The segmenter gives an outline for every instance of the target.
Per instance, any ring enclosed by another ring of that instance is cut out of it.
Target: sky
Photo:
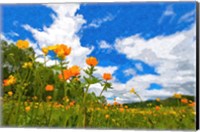
[[[95,56],[99,62],[95,75],[100,78],[103,72],[109,72],[114,76],[111,81],[113,85],[113,89],[103,93],[108,102],[112,103],[115,97],[117,102],[124,103],[139,101],[138,97],[128,91],[132,88],[145,100],[152,100],[156,98],[164,99],[171,96],[175,93],[194,95],[196,86],[195,74],[196,62],[195,52],[196,40],[196,16],[195,12],[196,2],[159,2],[153,3],[148,3],[110,3],[105,4],[101,3],[97,4],[93,3],[71,4],[50,4],[2,5],[2,28],[1,37],[10,42],[15,42],[20,39],[25,39],[29,41],[37,54],[42,54],[41,49],[43,47],[60,43],[63,43],[72,47],[72,53],[67,59],[71,65],[79,65],[84,68],[86,68],[85,59],[90,56]],[[91,86],[88,92],[95,92],[96,95],[99,95],[102,87],[96,84]],[[49,65],[54,64],[54,61],[49,61]],[[36,61],[43,62],[42,57]]]

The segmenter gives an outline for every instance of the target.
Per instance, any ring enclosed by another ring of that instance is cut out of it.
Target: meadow
[[[121,104],[114,100],[113,104],[108,103],[102,93],[113,88],[111,83],[112,75],[109,73],[102,73],[102,78],[98,78],[94,76],[99,60],[93,56],[89,56],[85,61],[88,67],[84,69],[76,65],[69,65],[67,58],[70,54],[72,49],[68,46],[64,44],[58,44],[51,46],[41,48],[43,55],[36,55],[35,51],[29,46],[29,42],[25,40],[19,40],[14,44],[9,44],[5,41],[1,41],[3,60],[3,85],[2,89],[3,97],[1,98],[2,106],[2,126],[23,127],[48,127],[71,128],[98,128],[143,129],[183,129],[187,130],[195,129],[195,102],[193,96],[187,96],[176,93],[170,98],[162,100],[158,98],[153,101],[147,101],[143,102],[139,94],[135,91],[134,86],[130,91],[133,96],[137,96],[142,102],[127,104]],[[87,93],[92,84],[97,84],[98,82],[103,87],[99,96],[93,93]],[[55,65],[47,66],[48,60],[56,60]],[[43,62],[38,62],[36,58],[43,58]],[[82,70],[85,75],[80,75]]]

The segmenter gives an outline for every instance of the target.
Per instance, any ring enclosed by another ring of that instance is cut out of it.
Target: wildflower
[[[72,107],[73,105],[74,107],[75,101],[72,101],[72,103],[71,101],[69,105]]]
[[[70,107],[71,106],[66,106],[65,108],[67,111]]]
[[[103,108],[106,110],[109,108],[106,106]]]
[[[120,104],[120,107],[123,107],[123,104]]]
[[[46,97],[47,101],[50,101],[52,98],[52,96],[48,96]]]
[[[26,112],[29,112],[31,108],[29,107],[31,106],[26,106],[25,109]]]
[[[180,94],[176,93],[172,96],[175,98],[179,99],[183,96]]]
[[[112,79],[112,75],[109,73],[104,73],[103,75],[103,79],[106,80],[111,80]]]
[[[197,104],[195,102],[191,102],[193,103],[188,104],[188,106],[193,107]]]
[[[16,44],[17,47],[21,49],[25,49],[29,47],[29,42],[25,40],[18,40]]]
[[[107,119],[110,117],[107,113],[105,116],[106,120]]]
[[[186,104],[188,103],[188,99],[184,98],[182,100],[181,98],[181,103]]]
[[[86,59],[86,63],[91,66],[96,66],[98,63],[97,59],[94,57],[90,57]]]
[[[71,53],[71,47],[69,47],[63,44],[59,44],[61,45],[57,45],[56,49],[54,50],[58,57],[62,59],[66,59],[64,58]]]
[[[31,68],[33,64],[31,63],[33,62],[25,62],[22,67],[23,68]]]
[[[43,50],[41,51],[45,54],[43,55],[47,55],[47,54],[49,50],[49,49],[45,47],[41,49]]]
[[[118,105],[118,102],[115,101],[113,104],[114,104],[114,106]]]
[[[63,99],[65,102],[69,102],[69,98],[66,96],[67,97],[63,97]]]
[[[3,86],[8,86],[12,85],[16,83],[16,78],[12,75],[11,74],[8,78],[8,79],[3,80]]]
[[[109,107],[112,105],[109,103],[106,105]]]
[[[10,90],[8,93],[9,96],[12,96],[13,94],[12,90],[11,92]]]
[[[46,91],[53,91],[54,90],[54,86],[52,85],[47,85],[45,88]]]
[[[156,101],[159,102],[160,102],[160,98],[156,98]]]
[[[72,75],[70,70],[68,69],[62,71],[64,72],[60,74],[59,75],[59,79],[62,80],[63,80],[63,75],[64,73],[64,80],[68,80],[71,76]]]
[[[128,106],[126,105],[125,104],[125,108],[128,109]]]
[[[135,89],[133,87],[130,91],[130,93],[135,93]]]
[[[71,76],[78,76],[80,73],[80,67],[76,65],[75,65],[70,68],[69,69],[71,73]]]
[[[33,96],[32,98],[33,100],[37,100],[39,98],[37,96]]]
[[[124,112],[124,108],[119,108],[120,113],[121,112]]]
[[[155,108],[157,111],[160,110],[160,106],[156,106]]]

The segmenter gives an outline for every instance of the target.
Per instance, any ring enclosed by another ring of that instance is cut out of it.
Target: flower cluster
[[[66,58],[66,56],[68,56],[71,52],[71,47],[69,47],[63,44],[59,44],[55,45],[42,48],[42,52],[46,55],[48,55],[48,54],[55,58],[57,58],[62,59],[62,60]]]
[[[29,42],[25,40],[18,40],[16,44],[17,47],[21,49],[25,49],[29,47]]]
[[[3,80],[3,86],[8,86],[12,85],[16,83],[16,78],[12,75],[11,74],[8,78],[8,79]]]
[[[33,62],[25,62],[22,66],[22,68],[31,68],[33,64],[31,63]]]
[[[80,74],[80,70],[81,70],[79,66],[75,65],[71,67],[62,71],[63,72],[59,74],[59,79],[62,80],[67,80],[71,78],[71,77],[75,77],[79,75]]]

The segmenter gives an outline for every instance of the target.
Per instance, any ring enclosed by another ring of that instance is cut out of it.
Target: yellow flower
[[[106,110],[109,108],[106,106],[103,108]]]
[[[25,106],[25,111],[28,112],[29,112],[31,108],[29,107],[31,106],[27,106],[26,108]]]
[[[106,120],[107,119],[110,117],[107,113],[105,116]]]
[[[176,93],[172,96],[175,98],[179,99],[183,96],[180,94]]]
[[[160,102],[160,98],[156,98],[156,101],[159,102]]]
[[[133,87],[130,91],[130,93],[135,93],[135,89]]]
[[[12,90],[11,92],[10,90],[8,93],[9,96],[12,96],[13,94]]]
[[[41,51],[45,54],[43,55],[47,55],[47,54],[49,50],[49,49],[45,47],[41,49],[43,50]]]
[[[128,109],[128,106],[126,105],[125,104],[125,108]]]
[[[46,97],[47,101],[50,101],[52,98],[52,96],[48,96]]]
[[[61,45],[57,45],[55,50],[54,50],[58,57],[62,59],[66,59],[64,58],[71,53],[71,47],[69,47],[63,44],[59,44]]]
[[[8,86],[12,85],[16,83],[16,78],[12,75],[11,74],[8,78],[8,79],[3,80],[3,86]]]
[[[53,46],[48,46],[47,49],[50,50],[56,50],[56,49],[58,45],[51,45]]]
[[[16,44],[17,47],[21,49],[25,49],[29,47],[29,42],[25,40],[18,40]]]
[[[33,64],[31,63],[33,62],[25,62],[22,67],[23,68],[31,68]]]

